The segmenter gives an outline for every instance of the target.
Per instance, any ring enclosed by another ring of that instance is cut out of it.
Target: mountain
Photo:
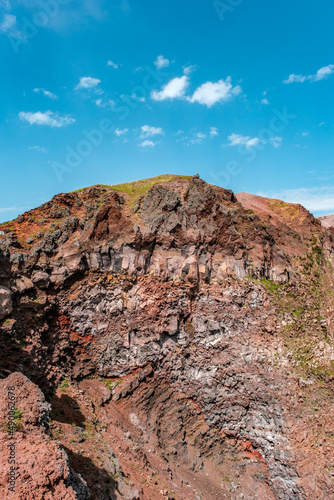
[[[328,216],[323,216],[319,218],[320,221],[323,227],[328,228],[334,228],[334,215],[326,215]]]
[[[223,189],[195,177],[166,175],[117,186],[99,185],[55,196],[51,201],[2,225],[0,240],[0,387],[4,394],[16,379],[31,392],[40,394],[40,404],[51,405],[43,422],[37,417],[32,427],[24,415],[42,411],[24,399],[24,390],[17,391],[17,405],[23,415],[17,430],[22,453],[31,454],[33,437],[39,442],[48,434],[67,458],[68,469],[61,477],[51,472],[57,469],[56,459],[49,461],[49,480],[42,485],[27,469],[28,481],[16,479],[22,498],[40,498],[57,485],[67,489],[68,498],[191,499],[243,498],[248,499],[330,499],[334,485],[334,428],[333,261],[334,244],[332,231],[301,206]],[[6,457],[6,428],[1,426],[2,457]],[[6,409],[3,405],[1,420],[6,422]],[[55,452],[51,445],[47,452],[52,456]]]

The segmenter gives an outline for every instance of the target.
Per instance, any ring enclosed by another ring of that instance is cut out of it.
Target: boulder
[[[26,291],[30,290],[34,288],[34,285],[30,279],[25,276],[20,276],[15,282],[16,288],[22,293]]]
[[[0,320],[11,314],[11,313],[13,309],[11,297],[11,293],[9,289],[3,286],[0,286]]]
[[[198,280],[198,272],[199,274],[198,267],[198,262],[196,257],[195,256],[191,256],[184,261],[182,268],[182,275],[186,277],[188,281],[193,282],[197,282]]]
[[[50,279],[51,281],[51,283],[56,283],[63,282],[66,278],[68,274],[68,272],[67,268],[63,266],[63,267],[53,269]]]
[[[32,277],[32,281],[34,285],[38,288],[46,288],[49,286],[50,282],[50,278],[48,274],[44,272],[38,272]]]

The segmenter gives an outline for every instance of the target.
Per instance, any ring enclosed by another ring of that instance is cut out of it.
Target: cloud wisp
[[[139,143],[139,145],[140,147],[145,148],[154,148],[157,143],[153,142],[155,141],[149,140],[145,140]]]
[[[87,90],[96,89],[101,82],[99,79],[91,77],[81,77],[79,83],[75,88],[76,91],[81,90]]]
[[[128,129],[127,128],[123,129],[121,129],[117,128],[114,132],[114,133],[117,137],[121,137],[121,136],[126,134],[128,133]]]
[[[119,68],[119,64],[114,63],[112,60],[108,60],[107,62],[107,66],[110,67],[114,68],[112,69],[117,69]]]
[[[0,24],[0,32],[6,34],[16,26],[16,22],[17,22],[16,16],[15,16],[11,14],[5,14],[1,23]]]
[[[46,97],[50,98],[50,99],[54,100],[58,99],[58,96],[55,94],[49,91],[44,89],[45,88],[35,88],[34,91],[36,93],[41,93]]]
[[[170,64],[170,63],[169,59],[165,58],[163,55],[159,55],[155,61],[154,63],[157,69],[160,70],[169,66]]]
[[[141,130],[140,138],[143,139],[145,139],[156,136],[157,135],[164,135],[164,132],[162,128],[160,127],[152,127],[147,125],[143,125],[145,126],[142,126],[140,130]]]
[[[244,146],[248,149],[252,147],[256,146],[260,143],[260,139],[257,137],[252,138],[248,136],[243,136],[238,134],[232,133],[229,137],[228,135],[229,146]]]
[[[316,82],[319,81],[326,79],[331,75],[334,73],[334,65],[330,64],[332,65],[325,66],[319,69],[316,74],[312,75],[312,74],[308,75],[294,74],[290,74],[288,79],[283,80],[283,83],[286,84],[299,83],[303,83],[306,81]]]
[[[34,113],[30,112],[25,112],[21,111],[18,115],[21,121],[25,121],[32,125],[40,125],[59,128],[67,126],[74,123],[76,120],[69,115],[62,115],[58,113],[55,113],[51,111],[41,112],[39,111]]]
[[[44,147],[38,146],[31,146],[33,147],[29,147],[28,150],[34,150],[41,153],[46,154],[49,152],[49,149]]]

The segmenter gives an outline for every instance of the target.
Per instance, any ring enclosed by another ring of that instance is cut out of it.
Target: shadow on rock
[[[80,474],[87,483],[92,499],[107,500],[117,500],[118,496],[116,494],[116,482],[108,472],[101,468],[97,467],[91,459],[74,452],[64,446],[65,451],[68,455],[70,467],[76,472]]]
[[[78,426],[83,426],[85,421],[85,417],[82,413],[78,404],[75,399],[64,393],[60,396],[62,397],[54,396],[49,400],[52,406],[51,416],[52,420],[58,421],[58,422],[70,424],[74,424]]]

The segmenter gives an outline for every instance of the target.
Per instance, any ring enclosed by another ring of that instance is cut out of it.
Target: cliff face
[[[334,489],[333,394],[334,366],[333,331],[333,237],[330,231],[301,206],[233,192],[207,184],[197,177],[162,176],[155,179],[113,187],[97,186],[74,193],[56,195],[51,201],[2,226],[5,235],[0,237],[0,348],[2,378],[18,369],[50,395],[53,408],[51,430],[68,452],[70,466],[84,477],[93,498],[168,498],[330,499]]]

